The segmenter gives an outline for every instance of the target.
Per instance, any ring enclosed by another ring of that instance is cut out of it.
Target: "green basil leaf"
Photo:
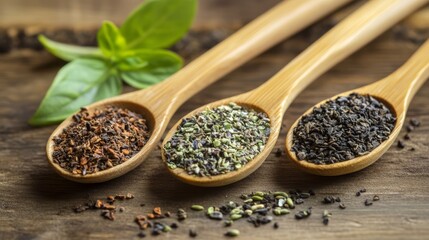
[[[65,65],[58,73],[36,112],[28,122],[32,125],[45,125],[59,122],[75,112],[80,108],[96,101],[117,95],[121,92],[121,80],[116,76],[112,75],[112,70],[105,61],[97,59],[77,59]]]
[[[147,66],[149,65],[148,61],[145,59],[138,57],[131,56],[123,59],[117,64],[117,68],[121,71],[136,71],[142,69]]]
[[[190,27],[195,15],[197,4],[197,0],[147,0],[127,18],[121,27],[121,31],[123,35],[127,40],[129,49],[148,48],[165,48],[170,46],[182,37]]]
[[[81,57],[90,58],[103,58],[103,56],[99,49],[94,47],[86,47],[78,46],[67,44],[62,43],[51,40],[46,37],[42,35],[39,35],[38,38],[39,41],[50,53],[59,58],[66,61],[71,61]]]
[[[118,64],[117,67],[120,72],[120,77],[128,84],[136,88],[145,88],[163,80],[179,70],[183,65],[182,59],[176,54],[168,50],[154,49],[140,49],[132,52],[128,52],[128,57]]]
[[[119,52],[126,47],[126,41],[124,37],[122,35],[120,31],[112,22],[106,21],[105,21],[100,29],[97,34],[97,36],[98,44],[102,52],[106,57],[110,57],[118,55]]]

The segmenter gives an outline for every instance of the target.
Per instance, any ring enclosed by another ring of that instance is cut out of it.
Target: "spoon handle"
[[[165,81],[152,87],[150,92],[154,94],[153,105],[163,105],[161,102],[171,98],[173,104],[168,106],[175,109],[192,96],[244,63],[271,47],[331,12],[352,0],[291,0],[289,1],[283,1],[276,6],[247,25],[224,41],[213,48],[189,64]]]
[[[349,16],[303,52],[267,82],[251,93],[249,97],[257,101],[254,105],[261,105],[277,114],[278,109],[271,106],[279,106],[282,113],[286,110],[289,105],[298,94],[314,80],[336,64],[372,40],[406,16],[425,4],[428,0],[379,0],[375,1],[370,1]]]
[[[385,87],[376,88],[384,98],[388,99],[391,104],[404,107],[404,111],[408,107],[415,94],[426,81],[429,77],[429,40],[425,40],[427,41],[413,54],[409,60],[390,76],[381,81],[379,83]]]

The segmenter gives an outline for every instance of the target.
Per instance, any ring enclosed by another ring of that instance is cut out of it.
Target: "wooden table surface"
[[[425,84],[413,100],[408,113],[408,118],[415,117],[421,121],[421,126],[410,134],[411,140],[405,142],[407,146],[403,150],[394,146],[376,163],[360,172],[338,177],[322,177],[307,174],[299,170],[284,156],[276,157],[274,153],[270,155],[261,168],[244,180],[228,186],[216,188],[202,188],[190,186],[180,182],[168,174],[161,161],[158,148],[141,166],[124,176],[105,183],[83,185],[66,180],[56,174],[48,165],[45,155],[45,143],[55,126],[36,128],[28,126],[26,122],[35,110],[62,63],[43,53],[23,51],[14,51],[8,55],[0,55],[0,239],[85,239],[136,239],[139,230],[133,219],[136,215],[149,213],[153,207],[160,206],[165,210],[175,212],[178,207],[188,208],[193,204],[220,205],[229,200],[239,200],[240,194],[261,190],[286,191],[295,189],[314,190],[316,195],[297,207],[294,211],[313,206],[313,214],[308,219],[297,221],[292,214],[274,219],[281,226],[276,231],[271,224],[255,228],[244,220],[235,222],[233,226],[241,231],[240,239],[334,239],[429,239],[429,83]],[[414,25],[409,22],[400,24],[332,69],[301,93],[285,114],[284,126],[276,147],[283,149],[285,134],[289,127],[303,112],[314,104],[337,93],[371,83],[389,74],[402,64],[418,47],[428,35],[429,28]],[[215,100],[245,92],[260,85],[321,35],[344,14],[340,12],[293,37],[246,64],[192,98],[179,109],[171,124],[192,109]],[[207,219],[202,213],[188,211],[189,217],[178,229],[157,238],[186,239],[190,228],[197,229],[199,239],[221,238],[226,230],[221,223]],[[71,208],[92,199],[104,198],[108,195],[127,192],[134,194],[135,198],[122,204],[125,208],[125,213],[118,213],[115,221],[104,220],[95,210],[77,214]],[[338,209],[337,205],[323,205],[319,202],[327,195],[339,196],[348,207],[344,210]],[[322,225],[321,216],[324,209],[331,211],[333,215],[328,226]],[[382,200],[366,208],[363,203],[366,198],[371,198],[376,193]],[[362,188],[368,189],[364,196],[356,197],[355,192]]]

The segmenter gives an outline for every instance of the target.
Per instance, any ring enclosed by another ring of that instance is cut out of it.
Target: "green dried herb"
[[[240,231],[236,229],[232,229],[228,230],[225,234],[225,236],[231,237],[235,237],[240,235]]]
[[[200,205],[193,205],[192,204],[191,209],[195,211],[200,211],[204,210],[204,207]]]
[[[167,164],[171,169],[182,168],[190,175],[203,176],[212,176],[226,173],[240,169],[262,151],[270,134],[270,121],[266,114],[232,103],[211,109],[207,109],[189,118],[184,119],[173,136],[164,146],[165,155],[167,159]],[[255,194],[255,200],[264,197],[259,195]]]

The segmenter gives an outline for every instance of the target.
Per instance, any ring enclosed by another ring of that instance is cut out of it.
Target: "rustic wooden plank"
[[[270,156],[259,170],[243,181],[221,188],[198,188],[181,183],[167,173],[161,163],[159,150],[154,151],[150,158],[135,170],[120,178],[106,183],[86,185],[74,183],[61,178],[50,169],[45,158],[45,142],[55,126],[31,128],[26,123],[46,91],[61,63],[52,61],[46,54],[14,52],[0,57],[0,239],[28,239],[37,237],[41,239],[76,239],[137,238],[138,228],[133,221],[135,215],[150,212],[152,207],[159,206],[173,212],[179,207],[188,208],[191,204],[219,205],[230,199],[237,200],[241,193],[262,190],[314,189],[317,195],[298,208],[314,206],[313,214],[308,220],[296,221],[291,215],[275,219],[281,227],[275,231],[271,225],[255,228],[244,221],[237,221],[233,226],[241,230],[241,239],[287,238],[318,239],[344,238],[351,239],[418,239],[427,238],[429,231],[429,163],[428,159],[429,147],[429,83],[425,84],[412,102],[408,116],[420,118],[422,125],[417,131],[413,132],[406,148],[401,150],[394,146],[375,164],[360,172],[340,177],[318,177],[301,172],[285,157]],[[399,26],[379,38],[334,68],[306,89],[291,106],[284,119],[285,126],[277,144],[277,148],[283,148],[285,135],[288,128],[305,110],[321,100],[343,91],[370,83],[389,74],[404,62],[418,47],[418,39],[427,37],[426,31],[420,31],[417,36],[408,34],[410,29]],[[265,81],[325,31],[332,19],[327,20],[284,42],[230,74],[191,99],[179,109],[170,125],[191,110],[206,103],[253,89]],[[137,197],[123,204],[126,209],[124,213],[118,213],[115,222],[103,220],[97,212],[73,213],[71,208],[89,199],[102,198],[110,194],[132,192]],[[190,218],[175,231],[167,235],[172,239],[188,239],[187,231],[191,227],[197,228],[200,238],[209,239],[221,237],[225,229],[220,222],[208,221],[201,213],[189,212]],[[335,206],[321,206],[319,202],[324,195],[339,195],[347,205],[347,210],[340,210]],[[324,208],[330,210],[333,214],[329,227],[321,224],[321,214]],[[362,206],[364,199],[377,193],[382,200],[369,207]],[[361,187],[366,187],[369,193],[358,198],[353,195]],[[415,147],[416,151],[409,151],[409,147]]]
[[[34,0],[30,1],[22,0],[15,0],[11,1],[0,1],[0,28],[4,27],[19,26],[32,26],[36,27],[41,26],[50,28],[69,27],[80,29],[94,28],[98,28],[103,20],[107,19],[117,23],[122,23],[128,14],[143,1],[141,0],[93,0],[89,1],[83,0]],[[243,7],[243,1],[217,0],[205,0],[199,2],[199,9],[196,21],[194,26],[221,25],[230,24],[233,22],[239,23],[250,20],[273,6],[282,0],[246,0],[246,7]]]

